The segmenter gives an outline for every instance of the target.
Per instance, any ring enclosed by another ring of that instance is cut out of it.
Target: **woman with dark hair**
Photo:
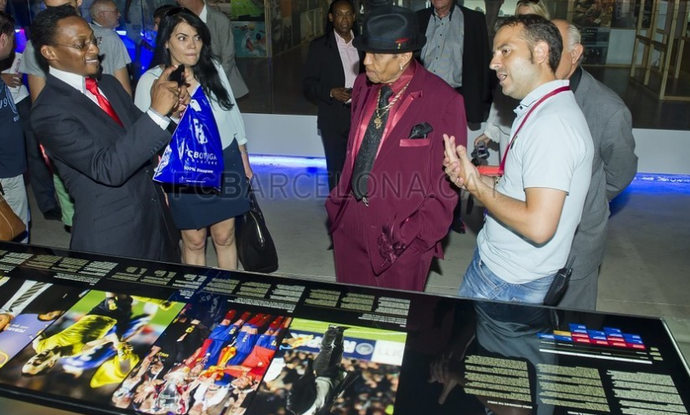
[[[251,179],[253,175],[249,162],[245,145],[247,141],[243,122],[226,75],[210,48],[211,38],[209,30],[199,17],[187,9],[179,7],[168,11],[159,26],[154,61],[163,63],[150,69],[141,77],[136,89],[135,104],[140,108],[149,108],[150,87],[166,67],[184,65],[187,87],[193,97],[198,87],[202,89],[211,106],[221,140],[223,151],[224,172],[221,178],[221,190],[219,194],[206,192],[202,189],[177,186],[168,190],[168,198],[175,223],[182,233],[183,245],[183,261],[188,264],[205,265],[205,249],[208,227],[214,244],[220,269],[237,269],[237,251],[235,241],[235,218],[249,210],[245,177]]]

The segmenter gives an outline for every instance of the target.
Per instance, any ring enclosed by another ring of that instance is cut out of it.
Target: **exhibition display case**
[[[86,254],[51,248],[1,242],[0,255],[0,396],[79,413],[96,414],[282,414],[295,413],[372,414],[687,414],[690,407],[690,375],[671,333],[662,319],[573,311],[505,303],[473,301],[458,298],[327,283],[316,281]]]

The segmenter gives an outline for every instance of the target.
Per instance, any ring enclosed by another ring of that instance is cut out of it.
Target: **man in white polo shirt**
[[[468,191],[488,209],[485,226],[477,237],[478,248],[461,284],[459,296],[539,304],[543,302],[555,275],[566,263],[575,231],[580,220],[591,177],[593,146],[588,125],[566,81],[557,80],[555,75],[562,49],[562,39],[555,25],[539,16],[526,15],[507,18],[502,24],[494,39],[494,55],[490,66],[496,72],[505,95],[521,100],[511,131],[511,141],[495,176],[483,175],[471,163],[463,146],[455,148],[454,137],[446,137],[446,170],[452,181]]]

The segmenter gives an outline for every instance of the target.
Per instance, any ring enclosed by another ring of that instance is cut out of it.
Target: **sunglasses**
[[[98,46],[99,44],[98,37],[97,39],[94,35],[88,40],[84,41],[79,44],[65,44],[57,43],[54,45],[66,47],[78,50],[79,51],[83,51],[88,49],[91,45]]]

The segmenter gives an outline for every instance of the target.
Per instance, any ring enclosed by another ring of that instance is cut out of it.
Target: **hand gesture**
[[[444,162],[445,172],[453,183],[459,187],[467,190],[471,193],[477,190],[481,181],[479,173],[476,167],[471,162],[469,158],[465,147],[461,145],[455,146],[455,137],[444,134],[445,152]]]
[[[334,88],[330,91],[332,98],[340,102],[344,103],[350,100],[352,96],[351,91],[351,89],[347,89],[343,87],[339,87],[341,88]]]
[[[184,94],[186,94],[188,100],[188,93],[186,93],[186,87],[179,87],[177,82],[168,80],[171,73],[175,70],[174,65],[165,69],[158,79],[153,84],[151,90],[151,108],[160,114],[167,115],[172,113],[180,104],[180,100],[184,98],[182,90],[184,90]]]
[[[451,362],[451,358],[449,354],[444,354],[433,360],[430,366],[430,376],[428,380],[429,383],[437,382],[444,385],[441,394],[439,395],[438,402],[440,405],[444,404],[451,391],[458,385],[463,386],[466,382],[461,369],[451,367],[458,365]]]
[[[477,147],[480,145],[488,145],[490,138],[485,134],[481,134],[481,135],[477,137],[474,141],[474,146]]]
[[[2,73],[1,76],[3,81],[7,86],[12,87],[18,87],[22,85],[22,75],[17,73]]]

